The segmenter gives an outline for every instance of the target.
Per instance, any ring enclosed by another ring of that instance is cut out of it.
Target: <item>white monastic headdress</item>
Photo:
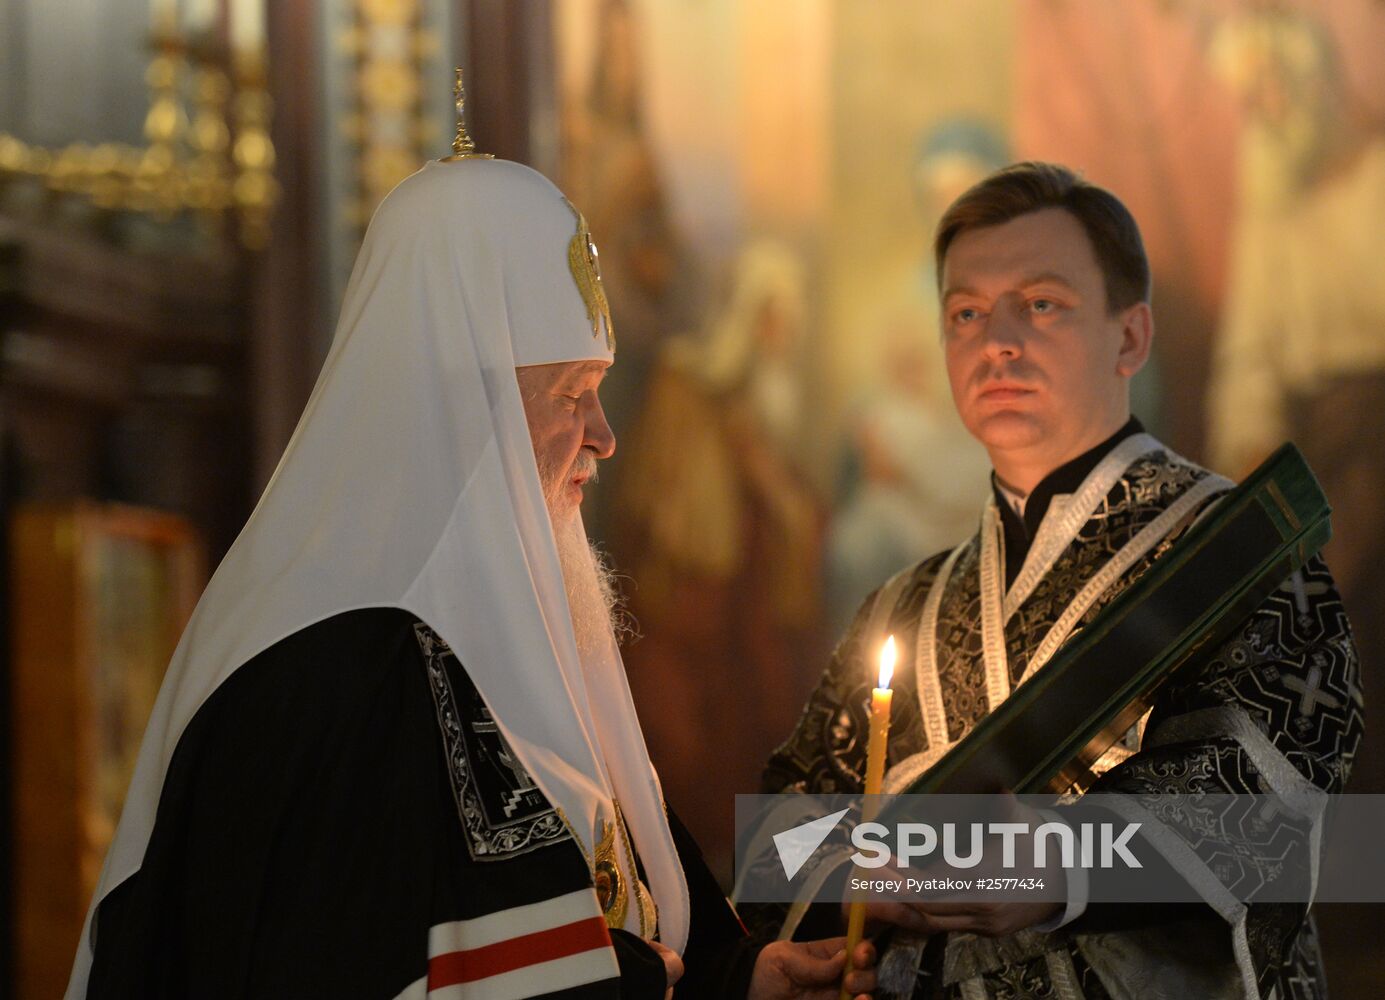
[[[431,626],[451,646],[539,787],[563,815],[590,857],[618,799],[657,903],[661,940],[681,952],[689,929],[688,895],[614,637],[603,655],[578,657],[556,548],[515,377],[515,366],[590,359],[611,361],[614,343],[586,226],[560,192],[540,174],[513,162],[461,156],[430,164],[400,184],[379,206],[357,260],[331,350],[299,425],[258,506],[206,589],[171,662],[146,732],[131,787],[87,920],[67,996],[82,997],[90,967],[92,916],[100,900],[141,867],[170,757],[192,715],[237,668],[282,638],[340,612],[379,605],[407,609]]]

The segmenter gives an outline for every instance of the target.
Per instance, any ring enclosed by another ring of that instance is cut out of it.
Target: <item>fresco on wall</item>
[[[1336,508],[1338,572],[1365,648],[1380,645],[1367,612],[1385,600],[1372,500],[1385,486],[1377,473],[1385,318],[1375,266],[1384,172],[1385,72],[1371,56],[1385,40],[1385,8],[1374,1],[1112,4],[1091,0],[986,0],[960,12],[908,4],[787,3],[595,4],[617,15],[595,20],[572,4],[557,22],[565,136],[610,128],[587,100],[596,69],[633,82],[620,136],[604,140],[640,165],[624,206],[638,221],[669,299],[612,290],[613,309],[629,294],[642,344],[618,360],[640,374],[615,427],[624,453],[605,483],[601,538],[613,553],[646,637],[625,651],[650,743],[675,809],[684,798],[694,831],[726,876],[732,810],[707,798],[708,773],[751,792],[765,753],[785,735],[840,628],[858,601],[895,568],[944,547],[969,530],[986,487],[987,459],[955,419],[939,351],[931,231],[945,205],[978,176],[1007,159],[1062,161],[1118,193],[1140,220],[1155,275],[1156,356],[1133,386],[1135,413],[1183,453],[1237,475],[1285,436],[1297,440],[1317,466]],[[791,359],[741,345],[752,369],[739,375],[740,404],[709,375],[727,319],[738,311],[740,264],[769,246],[796,265],[800,293]],[[638,243],[590,218],[606,267],[636,269]],[[791,637],[779,612],[801,598],[818,619]],[[768,560],[754,534],[798,541]],[[758,701],[758,727],[743,726],[736,703]],[[1366,764],[1352,784],[1364,792],[1381,783]],[[744,738],[709,741],[696,733],[746,731]],[[760,407],[775,419],[732,419]],[[1345,404],[1363,420],[1332,420]]]
[[[1239,11],[1218,22],[1208,40],[1207,62],[1236,100],[1241,116],[1235,210],[1230,235],[1228,280],[1214,340],[1207,403],[1210,459],[1233,474],[1245,473],[1284,439],[1294,439],[1306,454],[1333,505],[1335,542],[1325,550],[1350,615],[1366,671],[1385,654],[1385,623],[1377,611],[1385,601],[1385,536],[1376,513],[1385,485],[1385,451],[1380,445],[1381,420],[1368,417],[1385,411],[1385,287],[1380,266],[1385,249],[1385,114],[1357,95],[1358,73],[1347,63],[1330,21],[1294,8],[1269,6]],[[1352,781],[1358,788],[1385,789],[1385,767],[1366,752]]]
[[[933,39],[939,18],[960,29],[959,16],[904,10],[887,25],[825,0],[744,5],[724,0],[693,6],[595,0],[561,8],[557,28],[565,187],[587,215],[601,253],[621,350],[602,392],[619,444],[586,522],[627,576],[627,596],[644,636],[624,651],[644,728],[671,803],[684,815],[721,876],[730,877],[731,813],[725,782],[751,791],[767,754],[789,731],[832,645],[836,625],[890,572],[965,534],[985,485],[984,458],[951,412],[938,346],[927,230],[945,202],[1004,157],[1002,86],[982,86],[959,108],[930,89],[917,44],[937,49],[939,66],[962,66]],[[892,100],[892,79],[917,80],[927,108]],[[873,73],[853,56],[891,33],[887,56]],[[941,489],[919,452],[948,463],[956,475]],[[842,183],[863,168],[863,190]],[[979,32],[1001,5],[988,5]],[[708,785],[712,768],[726,780]],[[858,143],[855,128],[876,138]]]

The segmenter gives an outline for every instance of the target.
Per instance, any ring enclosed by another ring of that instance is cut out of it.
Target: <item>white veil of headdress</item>
[[[405,608],[427,623],[452,647],[541,790],[559,808],[590,858],[618,799],[657,903],[661,941],[681,952],[690,923],[687,891],[614,638],[603,655],[577,655],[562,575],[514,372],[515,366],[612,357],[603,328],[595,332],[568,260],[578,216],[555,187],[535,171],[509,161],[476,159],[431,163],[389,194],[373,218],[348,287],[335,339],[300,424],[258,506],[207,587],[171,661],[148,726],[119,826],[89,911],[67,996],[84,997],[92,954],[92,919],[100,900],[141,867],[167,768],[182,732],[200,706],[241,665],[282,638],[342,611],[381,606]]]

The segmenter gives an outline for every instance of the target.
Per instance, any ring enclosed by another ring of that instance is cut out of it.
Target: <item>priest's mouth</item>
[[[1012,401],[1034,393],[1034,389],[1017,385],[1007,384],[998,384],[983,389],[979,394],[978,399],[989,402],[1003,402]]]

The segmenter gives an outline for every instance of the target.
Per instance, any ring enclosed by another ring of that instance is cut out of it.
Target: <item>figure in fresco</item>
[[[1135,219],[1112,194],[1053,164],[1023,163],[1001,170],[968,191],[943,215],[935,242],[946,364],[958,413],[993,463],[992,485],[973,536],[902,571],[864,602],[791,736],[768,761],[762,792],[861,792],[876,660],[885,633],[894,633],[900,652],[886,758],[885,792],[907,788],[1136,580],[1144,576],[1232,483],[1180,457],[1144,430],[1130,412],[1129,383],[1148,358],[1153,336],[1149,266]],[[884,997],[1119,997],[1155,995],[1190,997],[1323,997],[1318,943],[1305,904],[1242,904],[1226,887],[1227,874],[1192,851],[1168,853],[1152,838],[1143,847],[1209,901],[1173,908],[1089,904],[1081,881],[1064,879],[1066,902],[871,901],[866,927],[890,934],[879,977]],[[1359,666],[1348,623],[1324,562],[1316,557],[1276,589],[1222,645],[1190,660],[1157,694],[1151,712],[1101,759],[1091,791],[1177,797],[1190,790],[1316,796],[1342,791],[1363,732]],[[841,924],[842,908],[821,903],[805,912],[767,905],[741,914],[766,930],[812,935]],[[1241,863],[1272,867],[1283,860],[1237,842]]]
[[[640,22],[625,0],[599,0],[597,48],[586,93],[572,96],[563,116],[563,178],[589,219],[593,232],[601,234],[602,275],[609,292],[614,324],[621,334],[622,366],[607,381],[603,397],[612,428],[622,436],[632,427],[657,358],[664,332],[691,329],[696,319],[692,262],[674,226],[662,178],[643,120],[640,66]],[[593,498],[587,524],[594,537],[605,542],[619,561],[627,555],[621,530],[611,522],[609,513],[611,490]],[[612,487],[623,476],[624,454],[617,454],[603,474]]]
[[[588,224],[549,181],[523,165],[469,154],[460,129],[455,157],[431,162],[385,197],[365,237],[322,376],[270,485],[203,595],[168,669],[81,942],[68,998],[409,997],[483,998],[537,996],[671,1000],[674,984],[689,997],[835,997],[844,941],[753,945],[660,791],[627,687],[610,582],[586,536],[580,510],[586,484],[616,445],[598,396],[616,344]],[[853,993],[873,988],[872,949],[864,944]]]
[[[1209,46],[1212,64],[1240,99],[1245,119],[1241,134],[1238,197],[1230,274],[1214,356],[1208,403],[1211,454],[1220,467],[1244,473],[1287,437],[1306,453],[1331,500],[1338,543],[1328,545],[1346,605],[1356,611],[1356,637],[1367,665],[1385,654],[1385,536],[1377,516],[1385,487],[1385,451],[1380,444],[1385,392],[1385,134],[1356,115],[1331,36],[1311,15],[1278,4],[1255,6],[1220,23]],[[1359,775],[1362,791],[1385,791],[1385,765],[1379,754],[1366,754]]]
[[[887,335],[880,369],[849,417],[848,459],[839,492],[843,499],[833,516],[826,544],[826,602],[831,632],[840,633],[849,623],[861,601],[884,578],[929,553],[964,538],[974,526],[976,499],[984,495],[989,468],[984,453],[966,433],[950,404],[937,333],[938,302],[931,254],[905,297],[918,302],[916,317],[901,315]],[[912,175],[921,211],[930,231],[946,208],[969,187],[1010,160],[1006,142],[990,124],[972,119],[951,119],[928,130]]]
[[[852,485],[832,519],[826,541],[826,597],[829,625],[835,634],[847,628],[862,600],[884,579],[927,554],[960,540],[974,528],[977,501],[984,496],[989,468],[984,453],[965,432],[939,386],[935,320],[902,318],[888,337],[880,379],[850,418],[855,469],[849,476]]]
[[[998,127],[987,121],[971,118],[952,118],[944,121],[929,129],[920,144],[913,178],[920,211],[931,230],[948,207],[970,187],[1012,159],[1009,144]],[[923,276],[922,290],[936,303],[936,286],[931,252]]]
[[[644,635],[629,651],[632,690],[645,718],[650,748],[671,797],[681,802],[717,873],[729,877],[732,828],[730,789],[752,790],[777,727],[792,724],[796,700],[807,690],[819,646],[822,504],[807,482],[801,359],[806,301],[802,265],[788,249],[775,243],[752,243],[736,260],[730,298],[703,336],[681,336],[668,343],[628,446],[628,472],[620,485],[616,515],[631,540],[631,606]],[[706,781],[714,765],[722,780]]]

